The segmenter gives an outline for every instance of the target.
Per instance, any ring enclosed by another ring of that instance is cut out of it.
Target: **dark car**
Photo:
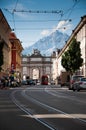
[[[36,85],[36,83],[33,79],[29,79],[27,82],[28,85]]]
[[[72,90],[74,88],[72,88],[74,83],[80,78],[85,77],[82,75],[73,75],[70,80],[70,82],[69,89]]]
[[[26,80],[22,80],[21,84],[23,85],[27,85],[27,81]]]
[[[72,87],[73,91],[77,90],[78,91],[82,90],[86,90],[86,78],[84,76],[83,78],[79,78],[73,85]]]

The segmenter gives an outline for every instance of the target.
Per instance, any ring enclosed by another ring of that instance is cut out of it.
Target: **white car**
[[[70,80],[69,90],[73,90],[73,85],[78,81],[80,80],[78,79],[85,77],[82,75],[73,75]]]
[[[73,91],[77,90],[78,91],[82,90],[86,90],[86,78],[85,77],[81,77],[83,78],[80,78],[74,83],[72,87]]]

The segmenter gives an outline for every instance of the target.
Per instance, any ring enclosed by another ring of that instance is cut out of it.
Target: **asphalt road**
[[[0,130],[86,130],[86,91],[74,92],[65,88],[60,88],[56,86],[43,86],[37,85],[39,86],[33,86],[5,90],[0,90]]]

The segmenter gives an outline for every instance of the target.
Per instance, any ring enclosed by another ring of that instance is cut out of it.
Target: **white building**
[[[86,15],[82,17],[81,16],[81,20],[77,26],[72,32],[71,36],[70,37],[66,43],[64,47],[58,55],[57,60],[58,58],[58,60],[57,64],[58,62],[57,67],[58,65],[57,69],[58,67],[58,72],[56,73],[58,73],[57,77],[60,76],[61,72],[61,71],[65,71],[66,70],[62,67],[61,63],[62,55],[65,51],[67,51],[68,48],[73,38],[77,38],[75,39],[81,43],[80,45],[81,51],[81,52],[83,60],[83,64],[79,71],[77,71],[77,74],[80,74],[86,76]]]

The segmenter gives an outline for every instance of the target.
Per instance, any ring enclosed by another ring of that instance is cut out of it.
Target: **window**
[[[27,74],[27,67],[23,67],[23,74]]]
[[[22,61],[27,61],[27,58],[23,58]]]

